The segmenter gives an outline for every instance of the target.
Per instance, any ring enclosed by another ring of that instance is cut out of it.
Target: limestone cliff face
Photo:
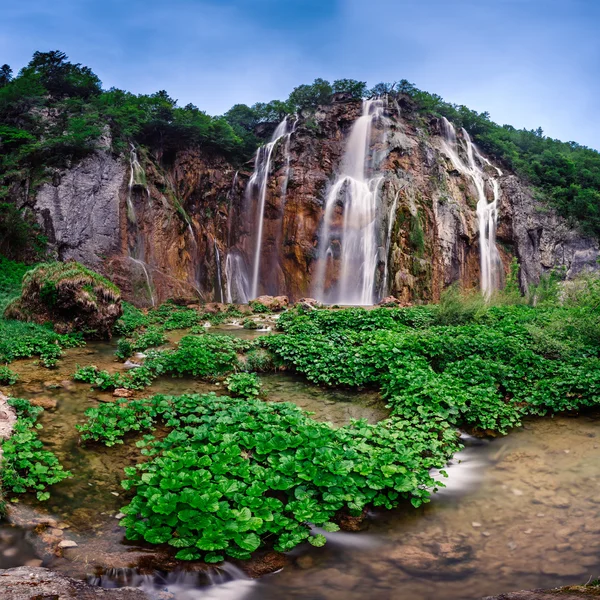
[[[238,171],[223,157],[197,148],[178,153],[172,164],[162,165],[147,153],[118,157],[100,150],[37,191],[34,208],[58,257],[76,259],[105,273],[122,288],[125,298],[146,306],[174,296],[199,297],[205,300],[236,300],[235,286],[247,286],[253,271],[258,238],[260,197],[248,189],[253,166]],[[471,179],[456,169],[444,151],[441,123],[436,119],[426,122],[414,117],[408,104],[387,106],[388,129],[385,147],[377,148],[382,179],[379,190],[377,291],[380,298],[390,293],[405,301],[435,301],[444,287],[457,280],[467,287],[477,287],[480,278],[478,225],[476,212],[477,192]],[[336,102],[296,121],[292,135],[274,146],[266,185],[257,294],[287,294],[293,299],[314,294],[325,200],[338,172],[350,130],[362,111],[360,102]],[[598,242],[581,236],[546,206],[536,201],[530,189],[511,173],[496,175],[496,165],[488,161],[483,168],[493,170],[500,189],[498,245],[505,273],[513,255],[520,261],[522,287],[538,281],[541,274],[555,267],[564,267],[569,277],[597,267]],[[335,252],[326,274],[327,281],[336,279],[339,262]],[[332,227],[341,227],[343,206],[336,206]]]

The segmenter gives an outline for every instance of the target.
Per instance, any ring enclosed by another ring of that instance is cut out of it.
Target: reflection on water
[[[600,423],[591,417],[560,417],[531,421],[507,437],[485,442],[464,436],[466,446],[447,467],[448,478],[431,503],[417,510],[406,506],[394,511],[371,512],[367,529],[359,533],[327,534],[331,541],[324,548],[302,547],[290,553],[292,566],[256,581],[247,579],[231,564],[206,573],[156,573],[142,576],[129,569],[104,571],[102,576],[94,575],[97,566],[127,566],[143,549],[124,542],[116,515],[127,499],[120,485],[123,467],[142,458],[132,442],[108,449],[100,446],[80,447],[74,427],[88,407],[114,398],[69,380],[77,364],[97,364],[100,368],[123,369],[114,359],[114,344],[91,344],[86,348],[69,350],[57,370],[47,371],[35,366],[33,361],[20,361],[12,365],[22,378],[10,391],[14,395],[57,402],[57,409],[43,414],[41,437],[77,477],[55,486],[50,502],[41,505],[27,498],[27,504],[62,521],[63,535],[80,545],[66,553],[68,560],[45,557],[45,564],[79,577],[92,576],[98,586],[133,584],[148,590],[168,588],[178,600],[221,598],[230,600],[321,599],[468,600],[517,589],[556,586],[583,582],[600,575]],[[291,401],[337,427],[357,417],[374,422],[388,414],[375,392],[357,394],[319,389],[289,374],[269,374],[260,376],[269,402]],[[25,531],[5,526],[0,531],[0,569],[23,564],[39,564]],[[161,378],[143,394],[221,391],[224,386],[185,379]]]

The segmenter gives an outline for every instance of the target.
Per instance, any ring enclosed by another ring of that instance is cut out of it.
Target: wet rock
[[[338,523],[341,530],[351,532],[355,532],[360,531],[364,529],[366,525],[366,510],[364,510],[362,514],[358,516],[352,516],[348,514],[343,514],[339,516]]]
[[[422,548],[415,546],[399,546],[393,549],[387,558],[412,575],[429,577],[434,579],[445,580],[460,579],[475,570],[472,562],[473,556],[473,551],[471,547],[461,541],[446,541],[448,542],[430,544]]]
[[[44,568],[27,566],[10,569],[0,570],[0,587],[2,600],[65,600],[69,599],[86,600],[148,600],[148,596],[143,591],[132,588],[108,589],[91,586],[84,582],[75,580]]]
[[[257,578],[270,573],[280,570],[289,564],[289,558],[285,555],[278,552],[271,551],[254,556],[248,561],[240,565],[250,578]]]
[[[265,296],[260,296],[251,303],[254,305],[258,304],[266,308],[271,311],[276,312],[280,311],[286,308],[289,304],[289,298],[286,296],[276,296],[276,297],[264,295]]]
[[[300,307],[306,310],[313,310],[318,308],[323,305],[315,299],[311,298],[301,298],[295,305],[296,307]]]
[[[129,398],[133,397],[134,393],[133,391],[125,388],[116,388],[113,392],[112,396],[119,398]]]
[[[69,540],[63,540],[58,544],[58,548],[64,549],[69,548],[73,548],[78,547],[78,545],[75,541]]]
[[[46,410],[54,410],[57,408],[58,402],[55,398],[41,397],[34,397],[29,399],[30,404],[34,406],[40,407]]]
[[[387,307],[397,307],[406,306],[406,303],[404,303],[397,298],[393,296],[388,296],[384,298],[378,303],[378,306]]]
[[[568,588],[559,588],[551,590],[543,590],[539,589],[535,590],[513,592],[491,597],[486,597],[481,600],[572,600],[579,600],[588,599],[596,595],[585,591],[590,588],[578,587],[570,587]]]

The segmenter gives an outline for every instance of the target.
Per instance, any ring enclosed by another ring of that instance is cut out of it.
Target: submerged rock
[[[119,289],[108,280],[76,262],[65,263],[44,263],[24,275],[21,298],[11,303],[5,311],[5,317],[15,319],[40,323],[53,322],[55,331],[62,333],[82,332],[86,338],[110,339],[114,323],[122,315],[121,297]]]
[[[0,582],[1,596],[3,600],[25,600],[40,599],[65,600],[69,599],[86,600],[148,600],[148,596],[143,591],[132,588],[108,589],[91,586],[84,582],[75,580],[41,567],[19,567],[0,571]],[[162,600],[168,600],[174,597],[170,594],[162,595]]]

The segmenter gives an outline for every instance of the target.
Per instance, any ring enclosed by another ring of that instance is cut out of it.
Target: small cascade
[[[250,298],[255,298],[258,294],[264,218],[264,212],[266,203],[268,182],[271,169],[271,161],[273,152],[280,139],[286,137],[286,143],[284,147],[287,151],[286,161],[289,170],[289,141],[295,127],[297,119],[293,122],[286,116],[283,121],[279,124],[273,134],[270,142],[259,148],[256,155],[254,172],[248,183],[247,194],[250,201],[256,198],[258,203],[255,221],[258,225],[254,245],[254,257],[252,265],[252,276],[250,290]]]
[[[384,177],[378,170],[379,158],[376,145],[385,143],[388,121],[384,114],[386,100],[380,99],[363,101],[362,114],[352,127],[347,143],[339,174],[326,199],[323,227],[320,239],[319,259],[315,283],[315,297],[324,302],[343,304],[370,305],[374,303],[378,256],[380,221],[378,202],[380,188]],[[340,266],[337,281],[327,290],[325,285],[328,269],[332,260],[339,257]],[[333,224],[339,207],[343,208],[343,224],[341,229]],[[375,140],[373,133],[374,125],[378,125]]]
[[[145,246],[143,236],[139,228],[138,220],[134,203],[132,198],[134,189],[139,186],[143,187],[148,198],[150,198],[150,193],[146,183],[146,179],[145,172],[139,161],[135,147],[132,143],[130,146],[130,175],[128,184],[127,203],[127,216],[131,226],[132,233],[128,247],[129,257],[131,261],[140,267],[144,275],[152,306],[156,306],[156,300],[152,281],[147,263],[144,261],[145,255]]]
[[[382,289],[384,294],[389,290],[389,258],[391,246],[391,242],[393,230],[400,193],[401,190],[398,190],[395,196],[387,217],[387,232],[385,252],[385,257],[384,276]]]
[[[243,304],[248,302],[250,298],[250,288],[246,265],[243,257],[237,248],[231,249],[226,258],[225,269],[226,291],[226,303],[239,303]]]
[[[220,253],[216,238],[213,239],[214,245],[215,256],[216,266],[216,280],[215,301],[222,303],[223,301],[223,286],[222,279],[221,264]]]
[[[501,261],[496,242],[496,237],[499,199],[500,195],[499,184],[496,178],[487,176],[480,164],[494,167],[499,177],[502,171],[481,155],[473,143],[466,129],[461,130],[466,158],[466,162],[459,153],[459,144],[454,127],[445,117],[442,121],[443,139],[442,145],[444,150],[457,170],[470,177],[474,184],[478,195],[477,212],[479,233],[481,278],[480,285],[482,294],[488,299],[499,286],[501,275]],[[489,203],[486,193],[486,183],[491,189],[493,200]]]

